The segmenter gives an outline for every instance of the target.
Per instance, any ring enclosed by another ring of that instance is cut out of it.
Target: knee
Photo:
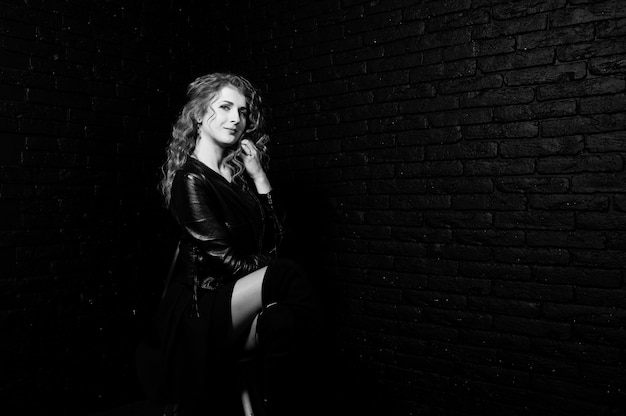
[[[275,343],[278,340],[292,337],[296,326],[295,318],[291,310],[288,306],[278,303],[274,303],[263,310],[258,316],[257,327],[258,341],[261,346]]]

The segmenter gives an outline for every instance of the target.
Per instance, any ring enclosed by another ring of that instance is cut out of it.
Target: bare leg
[[[246,339],[245,350],[253,349],[256,344],[254,335],[256,332],[256,315],[262,311],[262,286],[267,267],[264,267],[241,278],[234,285],[231,301],[231,311],[233,330],[233,335],[236,337],[242,336],[244,331],[249,330]]]

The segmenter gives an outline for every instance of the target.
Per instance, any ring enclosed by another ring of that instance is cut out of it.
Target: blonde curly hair
[[[246,138],[256,144],[261,161],[266,168],[269,161],[267,150],[268,136],[264,133],[265,123],[265,118],[262,100],[258,91],[247,79],[242,76],[230,73],[212,73],[196,78],[187,88],[187,102],[182,109],[173,127],[171,137],[166,148],[167,158],[161,169],[162,177],[158,187],[165,201],[165,205],[169,206],[171,195],[171,187],[175,174],[185,163],[194,150],[198,133],[198,122],[210,109],[210,105],[224,86],[231,86],[239,90],[246,99],[249,110],[247,117],[247,127],[241,139]],[[234,146],[228,149],[224,158],[224,163],[231,172],[233,181],[245,186],[243,155],[242,146]]]

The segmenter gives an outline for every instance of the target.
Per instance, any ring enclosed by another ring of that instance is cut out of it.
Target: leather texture
[[[179,261],[174,278],[183,283],[206,289],[216,288],[223,282],[241,277],[269,264],[285,230],[285,217],[278,204],[274,191],[265,195],[259,195],[248,187],[242,187],[229,181],[196,159],[190,158],[176,174],[172,185],[170,210],[182,229]]]

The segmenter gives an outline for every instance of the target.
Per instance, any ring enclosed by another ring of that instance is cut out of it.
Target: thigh
[[[262,310],[262,287],[263,281],[267,267],[264,267],[241,278],[235,283],[232,294],[231,303],[231,313],[233,329],[236,335],[248,328],[256,315]]]

